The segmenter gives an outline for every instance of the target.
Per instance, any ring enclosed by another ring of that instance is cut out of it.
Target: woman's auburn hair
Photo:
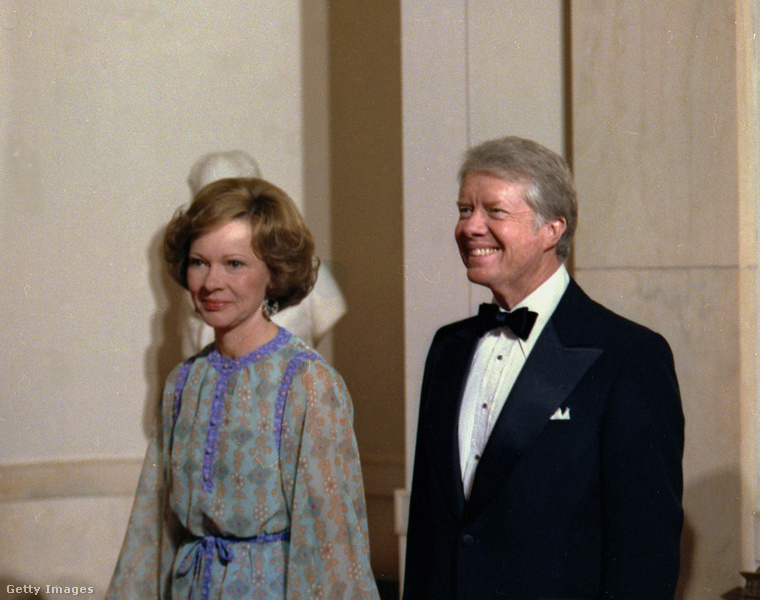
[[[166,228],[163,245],[165,258],[172,278],[187,289],[187,274],[190,246],[195,238],[233,220],[244,220],[250,224],[252,231],[251,245],[255,255],[265,263],[270,273],[271,281],[267,291],[267,299],[277,302],[280,309],[298,304],[312,289],[316,280],[320,260],[315,256],[313,238],[294,202],[283,190],[265,180],[256,178],[228,178],[209,183],[199,191],[187,209],[178,209]]]

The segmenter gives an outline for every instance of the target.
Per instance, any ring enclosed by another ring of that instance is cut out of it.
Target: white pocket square
[[[564,411],[562,408],[558,408],[552,415],[549,420],[570,420],[570,408],[565,406]]]

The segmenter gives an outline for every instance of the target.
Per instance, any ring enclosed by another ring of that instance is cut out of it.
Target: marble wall
[[[744,476],[742,460],[753,440],[741,436],[755,427],[743,428],[742,405],[755,402],[752,389],[742,385],[742,370],[755,367],[741,351],[741,340],[754,345],[754,251],[739,240],[755,238],[754,203],[740,201],[738,171],[738,106],[747,99],[737,94],[737,10],[733,2],[656,2],[583,0],[572,3],[572,120],[574,169],[579,190],[580,220],[574,253],[575,276],[590,295],[609,307],[666,335],[674,352],[686,416],[684,557],[679,597],[694,599],[716,598],[742,582],[740,568],[754,568],[752,515],[742,501],[753,496],[757,484]]]
[[[757,312],[760,305],[760,281],[758,277],[758,227],[760,223],[760,69],[760,37],[756,34],[760,28],[760,6],[757,2],[742,1],[736,3],[737,105],[737,158],[739,238],[739,308],[737,316],[739,323],[740,365],[741,471],[742,491],[741,498],[742,548],[743,564],[749,571],[760,563],[760,423],[757,409],[760,372],[760,361]]]

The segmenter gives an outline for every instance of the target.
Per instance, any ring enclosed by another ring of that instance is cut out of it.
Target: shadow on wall
[[[685,593],[692,576],[694,558],[695,538],[695,533],[687,513],[684,518],[683,528],[681,538],[681,551],[680,560],[679,579],[674,600],[686,600]]]
[[[194,321],[191,305],[186,296],[187,292],[169,276],[163,258],[163,242],[164,228],[162,227],[153,237],[147,252],[149,268],[149,281],[155,299],[156,311],[152,316],[151,329],[151,344],[145,352],[145,370],[148,387],[148,395],[143,414],[143,427],[146,435],[151,435],[154,430],[165,380],[173,368],[189,355],[188,349],[184,347],[184,341],[190,333],[185,331]]]
[[[681,544],[681,564],[679,581],[674,600],[689,600],[693,598],[711,598],[729,600],[741,599],[741,587],[728,588],[731,584],[741,582],[740,498],[741,488],[738,473],[734,471],[723,471],[704,478],[684,489],[684,504],[685,516]],[[701,596],[702,590],[714,590],[707,596]]]
[[[743,596],[743,587],[737,587],[726,593],[720,596],[722,600],[742,600]]]

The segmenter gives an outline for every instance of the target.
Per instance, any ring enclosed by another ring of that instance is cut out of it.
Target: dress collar
[[[271,340],[248,354],[238,358],[234,359],[223,357],[214,347],[208,355],[208,359],[211,365],[220,372],[232,372],[240,370],[269,356],[284,346],[291,339],[291,334],[285,329],[280,327],[276,336]]]

